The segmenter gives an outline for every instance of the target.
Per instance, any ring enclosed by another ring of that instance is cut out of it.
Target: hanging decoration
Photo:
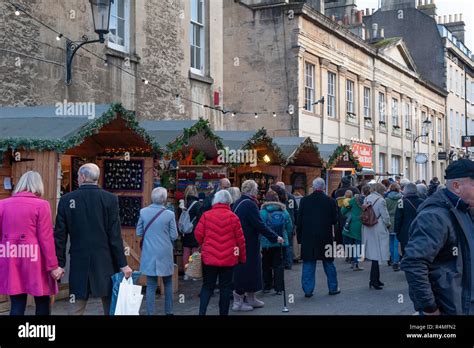
[[[354,155],[349,145],[339,145],[337,149],[335,151],[331,156],[325,166],[326,169],[329,170],[333,169],[337,164],[341,160],[345,161],[349,161],[353,163],[357,171],[359,171],[363,168],[358,160]],[[347,156],[347,159],[342,157]]]
[[[135,113],[127,110],[119,103],[114,103],[103,115],[93,120],[84,126],[72,136],[66,139],[45,139],[23,138],[8,138],[0,139],[0,151],[10,149],[19,149],[43,151],[55,151],[59,153],[65,153],[67,150],[78,146],[84,142],[86,138],[99,133],[102,128],[116,119],[119,115],[125,122],[128,127],[142,137],[146,143],[150,145],[150,149],[155,153],[162,153],[161,147],[144,129],[139,126],[139,122],[136,118]]]
[[[252,138],[250,138],[246,145],[242,146],[244,150],[249,150],[253,149],[259,145],[264,144],[273,154],[273,158],[270,159],[274,163],[278,163],[282,164],[286,162],[286,158],[285,156],[277,144],[274,143],[272,138],[268,136],[267,130],[265,128],[261,128]]]

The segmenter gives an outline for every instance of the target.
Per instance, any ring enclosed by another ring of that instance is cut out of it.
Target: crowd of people
[[[222,179],[218,187],[203,201],[199,201],[197,187],[188,185],[180,207],[188,222],[177,224],[175,213],[167,209],[167,191],[163,188],[153,189],[151,205],[141,210],[135,234],[143,239],[140,272],[147,277],[146,310],[148,315],[155,315],[155,300],[159,277],[163,279],[166,315],[173,315],[173,282],[175,241],[181,237],[185,264],[196,251],[200,251],[203,275],[199,314],[206,315],[209,303],[217,286],[219,290],[219,315],[228,315],[229,311],[248,312],[264,307],[265,303],[256,296],[259,292],[283,295],[285,288],[285,270],[290,270],[297,257],[302,261],[301,287],[305,297],[312,297],[316,288],[316,265],[321,260],[327,278],[328,294],[332,296],[341,294],[335,260],[338,256],[331,247],[341,245],[346,247],[345,260],[355,272],[363,272],[362,261],[371,261],[368,289],[383,290],[385,285],[381,280],[380,264],[388,263],[395,272],[404,271],[408,282],[410,296],[417,311],[423,314],[474,314],[474,228],[472,211],[474,207],[474,162],[459,159],[446,169],[446,187],[435,177],[430,183],[412,182],[398,177],[377,182],[363,182],[357,187],[352,186],[350,177],[343,178],[340,188],[327,196],[325,179],[317,178],[312,185],[312,193],[304,197],[291,195],[283,181],[270,186],[262,202],[258,200],[259,188],[254,180],[243,181],[241,188],[233,187],[228,179]],[[58,281],[65,275],[66,249],[70,243],[69,289],[75,300],[71,302],[71,314],[80,315],[84,313],[89,298],[101,298],[105,315],[110,311],[112,288],[111,276],[120,271],[129,279],[133,270],[127,265],[121,233],[117,197],[97,186],[101,170],[94,164],[85,164],[78,172],[79,189],[62,197],[59,203],[55,226],[53,227],[49,203],[41,198],[44,192],[42,180],[37,172],[26,172],[16,186],[13,197],[0,201],[0,235],[2,243],[29,243],[38,247],[41,261],[34,264],[27,259],[0,258],[0,294],[10,295],[12,315],[24,315],[28,295],[35,296],[37,315],[48,315],[50,311],[50,297],[58,293]],[[293,243],[300,245],[300,255],[293,255]]]

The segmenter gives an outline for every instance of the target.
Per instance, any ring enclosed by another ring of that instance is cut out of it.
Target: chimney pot
[[[457,22],[458,22],[458,14],[455,14],[454,17],[454,21]]]
[[[368,8],[366,8],[366,16],[369,16],[370,14],[370,9]]]
[[[423,2],[422,0],[418,0],[418,6],[422,6]]]
[[[375,10],[375,8],[372,8],[372,16],[374,14]]]
[[[447,20],[447,15],[444,15],[443,18],[443,23],[448,23]]]
[[[462,23],[463,19],[463,14],[461,14],[463,13],[459,14],[459,21],[461,21]]]
[[[361,24],[363,21],[363,11],[359,11],[358,13],[357,11],[357,24]]]
[[[376,23],[375,22],[372,26],[372,38],[374,39],[378,38],[378,24]]]
[[[449,19],[448,23],[452,23],[452,15],[449,15]]]

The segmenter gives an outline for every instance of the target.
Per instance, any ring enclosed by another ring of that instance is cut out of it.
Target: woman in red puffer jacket
[[[221,190],[215,194],[212,209],[203,214],[195,230],[195,238],[202,247],[203,279],[202,289],[200,295],[200,315],[205,315],[207,310],[208,305],[215,288],[217,280],[219,280],[220,295],[219,304],[220,315],[228,315],[232,290],[232,282],[234,266],[239,263],[246,263],[246,251],[245,240],[239,218],[231,211],[230,206],[232,199],[229,193],[225,190]]]

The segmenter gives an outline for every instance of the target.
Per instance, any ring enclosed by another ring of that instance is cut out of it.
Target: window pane
[[[123,19],[125,18],[125,5],[124,0],[117,0],[113,3],[117,2],[117,16]]]

